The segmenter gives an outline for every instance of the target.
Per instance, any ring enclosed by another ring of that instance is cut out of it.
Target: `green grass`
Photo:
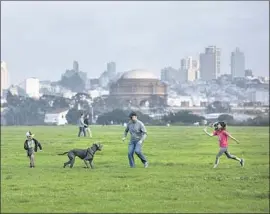
[[[213,169],[213,163],[218,149],[217,138],[210,138],[204,134],[201,127],[147,127],[149,135],[144,144],[143,150],[149,161],[149,168],[145,169],[136,156],[137,169],[129,169],[127,157],[127,143],[122,143],[121,139],[124,127],[111,126],[103,127],[96,126],[92,128],[94,138],[77,138],[77,127],[69,126],[66,127],[1,127],[1,212],[16,212],[86,212],[139,213],[146,212],[159,213],[200,212],[231,212],[244,213],[269,212],[269,128],[241,127],[229,127],[230,133],[242,142],[238,145],[230,141],[230,152],[246,160],[245,168],[241,168],[238,162],[222,157],[218,168]],[[67,160],[67,156],[59,156],[55,154],[75,148],[86,148],[96,141],[100,141],[104,144],[103,151],[97,153],[94,160],[95,170],[85,169],[83,161],[77,158],[73,169],[63,167],[63,163]],[[45,151],[36,153],[36,168],[30,169],[26,153],[23,148],[25,133],[30,129],[42,144]]]

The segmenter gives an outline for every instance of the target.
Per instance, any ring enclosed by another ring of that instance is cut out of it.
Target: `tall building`
[[[182,59],[181,60],[181,64],[180,69],[182,70],[186,70],[190,68],[192,68],[192,58],[190,55],[189,57]]]
[[[39,98],[39,94],[40,86],[39,79],[35,78],[28,78],[24,81],[23,88],[25,91],[25,92],[29,97],[34,98]]]
[[[182,75],[184,75],[185,76],[180,79],[183,79],[183,82],[190,81],[192,82],[193,81],[197,79],[198,77],[199,64],[198,60],[194,60],[191,56],[188,57],[184,59],[181,59],[180,71]]]
[[[116,72],[116,63],[114,62],[110,62],[108,63],[107,64],[107,72],[110,73],[111,73],[115,74]]]
[[[245,77],[245,57],[243,52],[241,52],[239,48],[236,48],[234,52],[231,53],[231,72],[232,78],[239,77]]]
[[[116,63],[114,62],[110,62],[108,63],[107,64],[107,70],[105,71],[107,76],[108,76],[109,81],[111,81],[116,75]]]
[[[3,94],[3,90],[4,90],[8,89],[9,85],[9,77],[8,73],[7,64],[3,61],[1,61],[1,97]]]
[[[77,61],[73,61],[73,71],[78,72],[79,72],[79,63]]]
[[[187,70],[186,73],[186,81],[191,82],[195,81],[197,76],[196,70],[191,68]]]
[[[210,46],[206,48],[205,49],[205,53],[200,54],[200,78],[205,81],[211,80],[213,79],[217,79],[217,78],[220,74],[220,62],[221,50],[215,46]]]

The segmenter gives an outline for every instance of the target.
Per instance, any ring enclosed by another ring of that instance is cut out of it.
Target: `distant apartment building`
[[[200,79],[206,81],[212,80],[217,78],[220,74],[220,62],[221,50],[215,46],[210,46],[206,48],[205,49],[205,53],[201,53],[200,56]]]
[[[78,62],[74,60],[73,63],[73,69],[75,72],[79,72],[79,63]]]
[[[185,83],[187,81],[191,82],[194,81],[199,78],[199,64],[198,60],[193,59],[190,55],[189,57],[182,59],[181,58],[180,70],[181,74],[185,75],[184,76],[183,78]]]
[[[236,48],[231,54],[231,72],[232,78],[239,77],[245,77],[245,57],[243,52],[241,52],[239,48]]]
[[[1,61],[1,96],[3,96],[3,90],[7,90],[9,87],[9,77],[8,73],[7,64],[3,61]]]
[[[186,73],[186,79],[188,82],[192,82],[196,80],[197,75],[197,71],[195,69],[191,68],[187,70]]]
[[[246,69],[245,72],[245,77],[253,77],[253,73],[251,69]]]
[[[174,83],[179,80],[179,72],[178,70],[171,67],[166,67],[161,70],[161,81],[162,81],[166,82],[170,84]]]
[[[182,70],[186,70],[190,68],[192,68],[193,61],[191,56],[189,56],[189,57],[181,59],[181,63],[180,68]]]
[[[27,95],[32,98],[39,98],[40,94],[39,92],[40,90],[40,86],[39,79],[35,78],[28,78],[24,81],[23,88],[25,91],[26,95]]]
[[[107,72],[111,74],[116,74],[116,63],[114,62],[110,62],[108,63],[107,64]]]
[[[100,79],[99,83],[101,86],[102,87],[107,87],[109,82],[111,82],[115,77],[117,75],[116,70],[116,63],[114,62],[110,62],[108,63],[107,64],[107,68],[101,75],[99,79]]]

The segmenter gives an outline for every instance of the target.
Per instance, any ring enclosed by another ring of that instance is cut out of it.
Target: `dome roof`
[[[138,69],[134,70],[128,71],[123,74],[121,78],[124,79],[158,79],[154,74],[146,70],[141,69]]]

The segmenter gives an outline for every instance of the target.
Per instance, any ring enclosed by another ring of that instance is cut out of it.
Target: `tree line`
[[[7,102],[4,107],[7,107],[7,111],[5,114],[6,125],[43,125],[44,123],[45,114],[53,110],[66,108],[69,109],[66,118],[69,124],[77,124],[79,118],[81,113],[88,114],[92,117],[91,112],[93,105],[95,110],[93,115],[98,115],[96,123],[101,125],[115,124],[122,124],[128,121],[128,116],[130,111],[118,109],[115,109],[105,113],[101,111],[101,107],[96,104],[102,102],[97,98],[90,103],[92,99],[87,93],[78,93],[70,99],[69,98],[59,97],[48,95],[44,95],[37,100],[27,97],[22,97],[13,95],[8,91],[7,98]],[[154,125],[165,125],[169,123],[177,125],[189,125],[197,122],[202,123],[205,119],[204,117],[194,114],[189,111],[180,111],[174,113],[172,112],[164,116],[160,119],[156,120],[147,115],[137,111],[138,116],[145,124]],[[212,113],[225,112],[217,119],[220,121],[224,121],[231,125],[264,126],[269,126],[269,115],[260,115],[252,119],[241,122],[237,121],[230,115],[230,106],[222,104],[223,103],[217,101],[207,106],[206,111],[208,113]],[[101,103],[103,109],[107,108],[105,104]]]

